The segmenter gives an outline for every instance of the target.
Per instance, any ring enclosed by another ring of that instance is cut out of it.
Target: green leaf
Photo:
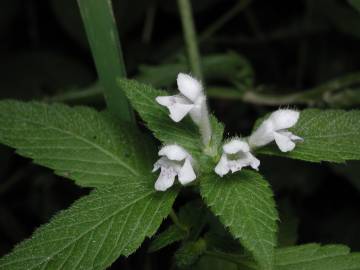
[[[150,166],[144,140],[141,135],[125,124],[106,113],[100,113],[92,109],[84,107],[70,107],[58,104],[48,105],[35,102],[0,101],[0,142],[15,148],[20,155],[34,159],[35,163],[54,169],[57,174],[74,180],[80,186],[97,187],[119,181],[126,182],[143,172],[150,172]]]
[[[166,229],[166,230],[155,236],[148,249],[149,252],[154,252],[159,250],[169,245],[181,240],[185,238],[187,234],[185,230],[180,229],[179,227],[175,225],[171,225],[171,226]]]
[[[347,160],[360,160],[360,110],[349,111],[339,110],[329,110],[309,109],[301,112],[299,121],[293,128],[289,129],[294,134],[303,138],[305,142],[298,143],[293,151],[287,153],[283,153],[274,145],[269,146],[259,149],[258,152],[264,154],[275,155],[315,162],[325,161],[334,162],[343,162]]]
[[[349,248],[343,245],[328,245],[322,246],[318,244],[306,244],[302,245],[278,249],[275,252],[275,270],[360,270],[360,253],[351,253]],[[252,262],[250,258],[241,255],[222,253],[218,253],[219,257],[231,261],[240,265],[246,265],[250,269],[259,269]]]
[[[32,237],[16,247],[12,253],[0,259],[0,269],[27,269],[105,269],[121,255],[127,256],[136,250],[145,238],[154,234],[164,218],[168,215],[176,195],[175,190],[162,193],[155,191],[152,184],[145,178],[136,177],[136,181],[130,180],[127,184],[123,183],[97,189],[89,195],[75,202],[71,208],[60,213],[48,224],[37,230]]]
[[[273,252],[276,245],[276,236],[278,215],[276,210],[272,192],[267,182],[258,173],[248,170],[242,170],[241,172],[222,179],[213,175],[205,177],[201,180],[201,194],[214,213],[218,216],[224,225],[229,228],[234,237],[239,239],[243,246],[252,252],[256,260],[263,269],[272,269],[273,261],[274,257]]]
[[[167,92],[155,89],[150,86],[138,82],[133,80],[119,79],[118,82],[121,88],[123,89],[130,100],[133,106],[140,115],[144,121],[146,121],[149,128],[153,131],[155,136],[161,141],[165,143],[176,143],[186,148],[187,150],[195,153],[200,151],[201,142],[200,135],[195,124],[194,126],[188,118],[178,123],[173,122],[169,117],[167,108],[158,104],[155,99],[158,96],[164,96],[169,95]]]

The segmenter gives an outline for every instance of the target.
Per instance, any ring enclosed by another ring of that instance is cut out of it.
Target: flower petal
[[[158,191],[164,191],[171,187],[174,183],[175,179],[175,177],[177,174],[176,170],[172,167],[161,167],[161,171],[159,176],[156,182],[155,183],[155,189]]]
[[[242,168],[246,166],[246,162],[243,161],[245,160],[239,159],[237,160],[230,160],[229,159],[228,166],[232,173],[234,173],[241,170]]]
[[[168,107],[176,103],[185,104],[192,104],[187,98],[181,95],[175,95],[171,96],[157,96],[155,100],[161,105]]]
[[[287,109],[281,109],[274,112],[270,115],[269,119],[273,124],[274,129],[275,131],[289,128],[295,125],[297,122],[299,118],[300,114],[298,111]]]
[[[195,180],[196,179],[196,175],[193,169],[190,158],[186,158],[186,159],[178,174],[178,178],[179,182],[183,185],[187,184]]]
[[[175,102],[174,96],[159,96],[155,99],[160,105],[168,107],[174,104]]]
[[[167,159],[166,157],[162,157],[154,163],[152,172],[155,172],[156,171],[163,166],[168,166],[166,161]]]
[[[234,154],[240,151],[243,152],[249,152],[250,150],[248,143],[239,139],[232,139],[231,141],[223,145],[223,149],[226,154]]]
[[[222,177],[228,173],[230,169],[229,170],[228,161],[226,154],[222,154],[222,155],[219,161],[214,170],[220,177]]]
[[[275,141],[279,148],[282,152],[287,152],[292,151],[295,147],[295,143],[286,135],[279,133],[280,132],[275,132],[274,135]]]
[[[187,104],[175,103],[167,108],[170,110],[170,115],[169,115],[172,120],[176,122],[180,122],[193,108],[195,106],[191,104]]]
[[[203,88],[200,82],[189,75],[183,73],[179,73],[177,77],[177,83],[179,91],[186,97],[192,101],[195,102],[195,100],[199,97],[201,93]]]
[[[191,111],[194,106],[194,105],[189,102],[188,99],[183,96],[179,95],[176,95],[172,96],[160,96],[156,97],[156,100],[159,104],[168,108],[170,112],[170,117],[173,121],[178,122],[182,120],[186,115],[190,111]]]
[[[166,145],[162,147],[158,153],[158,155],[163,156],[165,156],[170,160],[180,161],[186,159],[189,155],[186,151],[185,149],[180,146],[175,144],[170,144],[172,145]]]
[[[232,173],[239,171],[244,167],[250,166],[257,171],[260,164],[260,161],[254,156],[249,152],[243,153],[245,152],[242,152],[239,158],[235,160],[229,160],[228,165]]]
[[[274,140],[274,127],[272,121],[266,120],[250,135],[249,140],[250,145],[255,146],[263,146],[269,143]]]

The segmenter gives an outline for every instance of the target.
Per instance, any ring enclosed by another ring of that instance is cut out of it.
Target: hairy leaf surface
[[[72,108],[61,104],[50,105],[34,102],[0,101],[0,142],[15,148],[20,155],[34,159],[35,163],[54,169],[57,174],[74,180],[78,185],[92,187],[107,185],[116,181],[127,181],[142,172],[150,172],[150,166],[147,161],[147,152],[144,146],[144,138],[126,124],[118,121],[107,113],[100,113],[92,109],[84,107],[76,107]]]
[[[74,203],[72,207],[58,214],[49,224],[45,225],[36,231],[33,236],[16,247],[12,253],[0,259],[0,269],[18,270],[43,269],[104,269],[121,255],[127,256],[136,250],[140,245],[145,237],[153,235],[163,220],[170,211],[176,194],[175,190],[162,193],[154,190],[152,183],[143,177],[127,183],[116,184],[105,188],[100,188]]]
[[[301,112],[299,121],[293,128],[289,129],[294,134],[303,138],[305,142],[299,142],[293,151],[287,153],[283,153],[274,145],[269,146],[259,149],[258,152],[266,154],[283,156],[298,159],[315,162],[325,161],[336,162],[343,162],[347,160],[360,160],[360,110],[351,111],[335,110],[327,110],[309,109]]]
[[[276,236],[278,215],[276,210],[272,191],[267,182],[258,173],[248,170],[242,170],[241,172],[222,179],[214,175],[211,175],[201,180],[201,193],[206,202],[223,223],[235,237],[239,239],[243,246],[252,252],[256,260],[263,269],[272,269],[274,254],[274,248],[276,244]]]

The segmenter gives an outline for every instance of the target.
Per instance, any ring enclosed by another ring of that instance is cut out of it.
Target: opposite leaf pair
[[[272,113],[257,129],[248,139],[233,138],[227,143],[223,145],[223,153],[219,161],[214,170],[221,177],[225,175],[231,171],[233,173],[239,171],[244,167],[250,166],[257,171],[261,162],[250,152],[254,149],[268,144],[274,140],[282,152],[286,152],[294,150],[296,141],[301,141],[303,139],[286,130],[295,125],[299,118],[299,112],[287,109],[282,109]],[[194,122],[199,128],[203,143],[206,146],[210,143],[211,135],[210,119],[206,103],[206,97],[203,92],[203,87],[201,83],[187,74],[180,73],[177,78],[177,83],[180,94],[171,96],[157,96],[156,101],[161,105],[166,106],[169,110],[171,119],[176,122],[181,121],[188,113]],[[197,178],[193,168],[194,164],[194,160],[186,150],[177,144],[165,145],[159,152],[160,158],[154,165],[154,171],[161,169],[160,174],[155,184],[155,190],[164,191],[171,187],[174,183],[176,175],[178,176],[179,182],[184,185],[193,181]]]

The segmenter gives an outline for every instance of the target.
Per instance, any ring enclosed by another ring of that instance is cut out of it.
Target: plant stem
[[[201,68],[201,64],[199,51],[196,34],[195,28],[193,20],[191,5],[189,0],[177,0],[179,10],[182,24],[183,31],[190,67],[191,70],[196,77],[201,80],[203,79]]]
[[[148,43],[150,42],[153,31],[155,18],[157,7],[157,2],[155,1],[150,1],[149,5],[146,11],[145,19],[142,35],[142,40],[144,43]]]
[[[134,122],[134,116],[130,105],[123,91],[118,86],[116,82],[116,77],[126,77],[126,72],[121,47],[112,6],[111,0],[78,0],[78,3],[89,42],[97,71],[100,83],[104,90],[105,99],[107,103],[109,110],[123,120],[131,122]]]
[[[177,0],[180,13],[187,52],[191,70],[194,74],[197,79],[203,80],[199,50],[197,40],[195,28],[193,20],[191,5],[189,0]],[[202,106],[201,117],[199,127],[202,138],[203,143],[206,148],[211,140],[211,133],[212,135],[211,126],[207,107],[206,100],[205,98],[201,106]]]
[[[173,223],[179,228],[184,231],[188,232],[188,228],[180,222],[174,210],[172,209],[169,215]]]
[[[327,103],[331,97],[331,94],[337,91],[344,90],[352,85],[360,83],[360,72],[354,72],[332,80],[310,89],[300,92],[282,95],[256,91],[256,89],[252,89],[248,91],[244,91],[240,92],[233,88],[221,87],[213,87],[208,89],[209,96],[239,100],[255,104],[273,106],[293,104],[299,104],[312,105],[318,102],[323,102]]]

